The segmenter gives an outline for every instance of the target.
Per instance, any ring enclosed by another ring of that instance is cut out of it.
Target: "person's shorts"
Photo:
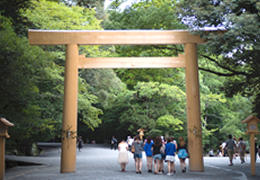
[[[228,149],[228,153],[230,161],[232,161],[234,153],[235,153],[233,149]]]
[[[153,159],[156,160],[156,159],[161,160],[162,158],[161,154],[157,154],[153,156]]]
[[[142,158],[142,153],[134,153],[134,158]]]
[[[165,161],[174,162],[175,160],[175,156],[170,155],[166,155]]]

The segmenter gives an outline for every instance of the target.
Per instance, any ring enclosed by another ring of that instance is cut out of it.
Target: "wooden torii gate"
[[[65,129],[71,125],[71,131],[77,131],[77,104],[78,82],[78,69],[81,68],[174,68],[179,67],[186,68],[186,91],[187,111],[188,149],[190,153],[189,166],[189,171],[204,171],[203,157],[202,138],[200,111],[200,101],[199,84],[198,71],[197,48],[197,44],[202,44],[206,42],[198,36],[194,36],[187,31],[181,30],[103,30],[91,31],[69,30],[28,30],[30,45],[66,45],[65,77],[64,90],[63,120],[62,129]],[[169,45],[172,44],[185,44],[185,55],[179,54],[178,57],[149,57],[103,58],[87,58],[83,55],[79,55],[78,45]],[[63,138],[62,141],[61,166],[61,173],[68,173],[76,171],[76,139]]]

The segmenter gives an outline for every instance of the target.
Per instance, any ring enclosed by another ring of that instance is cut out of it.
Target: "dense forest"
[[[132,6],[123,7],[124,0],[111,1],[108,7],[104,7],[105,0],[1,0],[0,5],[0,117],[4,117],[16,125],[9,128],[10,139],[6,139],[7,149],[22,155],[31,155],[31,147],[34,142],[51,141],[55,136],[55,141],[60,142],[62,121],[65,55],[65,46],[30,46],[28,40],[28,29],[57,30],[128,30],[132,29],[173,30],[186,29],[207,39],[207,45],[198,45],[198,51],[201,115],[204,151],[208,151],[212,146],[215,151],[226,138],[229,133],[236,137],[248,138],[244,133],[246,129],[246,125],[240,122],[252,114],[260,117],[260,75],[258,59],[260,55],[260,40],[258,24],[260,24],[260,2],[254,0],[224,1],[182,0],[148,0],[132,1]],[[145,129],[145,135],[157,136],[187,136],[186,94],[185,69],[181,68],[172,69],[89,69],[79,70],[78,81],[78,135],[82,135],[84,142],[87,138],[103,144],[114,135],[120,140],[130,135],[136,135],[139,128]],[[80,54],[84,54],[88,57],[173,57],[184,53],[184,45],[169,45],[129,46],[79,46]],[[218,33],[203,33],[202,30],[219,29]]]

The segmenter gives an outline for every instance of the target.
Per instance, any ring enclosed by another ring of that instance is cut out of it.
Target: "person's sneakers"
[[[232,163],[230,164],[229,165],[229,166],[233,166],[233,163]]]
[[[139,170],[139,174],[142,174],[142,172],[143,171]]]
[[[167,173],[168,176],[171,176],[171,173]]]
[[[162,174],[164,174],[164,170],[162,170]]]
[[[241,164],[245,163],[245,161],[242,161]]]
[[[158,173],[161,175],[164,173],[160,172]]]

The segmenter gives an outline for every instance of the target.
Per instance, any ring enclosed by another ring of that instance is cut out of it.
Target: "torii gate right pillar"
[[[185,44],[186,69],[186,90],[187,112],[188,146],[188,150],[190,155],[189,164],[189,170],[192,171],[204,171],[203,154],[201,121],[200,112],[200,99],[199,84],[198,69],[197,48],[197,44],[193,43],[191,44]]]

